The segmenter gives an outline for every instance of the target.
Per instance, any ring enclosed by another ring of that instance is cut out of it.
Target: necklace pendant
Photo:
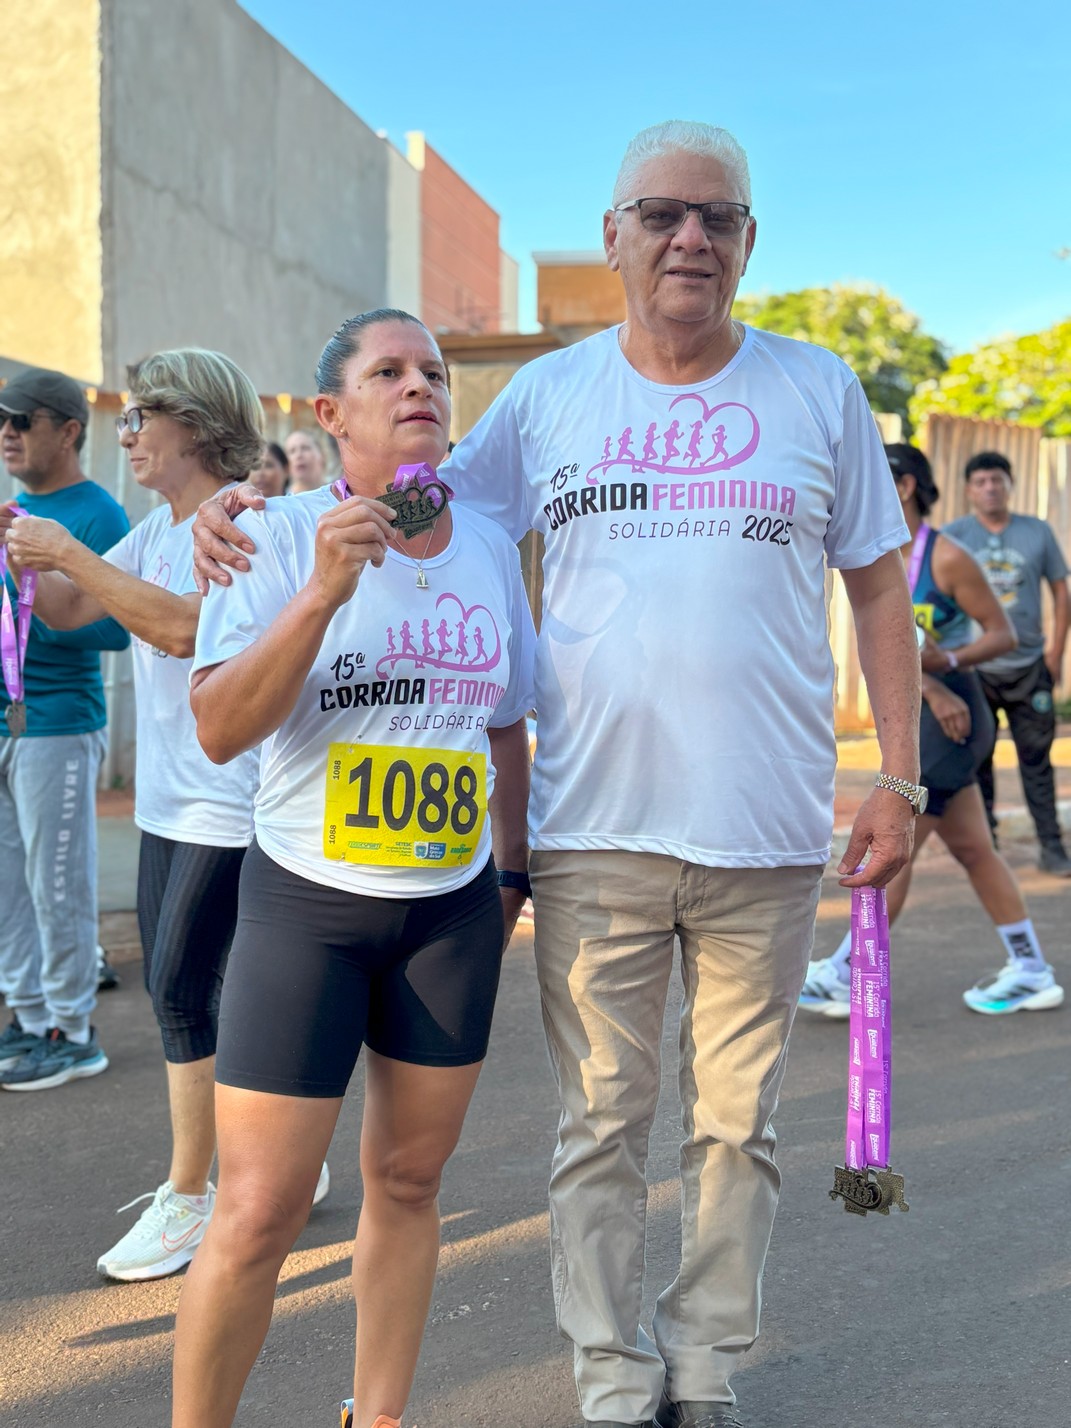
[[[416,583],[416,587],[423,590],[430,589],[429,584],[423,567],[418,567]]]

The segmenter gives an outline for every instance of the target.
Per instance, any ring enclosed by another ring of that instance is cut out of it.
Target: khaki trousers
[[[572,1343],[583,1418],[638,1424],[652,1417],[664,1386],[671,1399],[734,1402],[729,1375],[758,1335],[762,1276],[780,1185],[771,1122],[785,1068],[787,1042],[812,945],[822,866],[757,869],[707,868],[659,854],[615,851],[543,851],[531,855],[536,955],[547,1041],[561,1099],[561,1119],[550,1184],[553,1279],[559,1330]],[[680,1023],[682,1250],[680,1273],[659,1298],[651,1337],[641,1325],[647,1191],[645,1165],[660,1081],[660,1041],[676,936],[681,940],[683,992]]]

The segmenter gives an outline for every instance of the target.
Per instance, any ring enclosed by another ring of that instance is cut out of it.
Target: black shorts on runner
[[[493,860],[465,887],[436,896],[399,900],[352,894],[307,880],[275,863],[254,843],[246,854],[241,877],[238,923],[227,969],[220,1009],[216,1080],[240,1088],[307,1098],[344,1096],[363,1043],[384,1057],[419,1065],[442,1067],[470,1065],[485,1057],[500,973],[504,925]]]
[[[161,1032],[167,1062],[181,1065],[211,1056],[216,1052],[218,1010],[227,957],[236,924],[240,872],[246,849],[179,842],[143,831],[141,835],[137,892],[137,913],[143,952],[144,978]]]
[[[921,782],[928,790],[927,815],[941,817],[953,795],[977,781],[977,771],[992,746],[995,728],[994,721],[980,678],[973,670],[957,671],[939,677],[949,690],[966,702],[970,713],[971,732],[963,744],[948,739],[924,699],[920,719],[920,746]]]

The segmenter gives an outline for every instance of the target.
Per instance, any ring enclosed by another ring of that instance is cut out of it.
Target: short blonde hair
[[[242,480],[259,460],[262,447],[263,411],[258,395],[249,377],[230,359],[221,353],[197,348],[184,348],[159,352],[127,367],[131,400],[141,406],[163,412],[191,429],[194,444],[191,452],[209,474],[223,481]]]

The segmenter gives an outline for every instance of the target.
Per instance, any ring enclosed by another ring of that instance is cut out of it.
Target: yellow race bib
[[[486,757],[481,753],[360,744],[332,743],[327,760],[323,849],[326,858],[354,863],[414,867],[455,867],[469,864],[477,848],[487,814]]]

